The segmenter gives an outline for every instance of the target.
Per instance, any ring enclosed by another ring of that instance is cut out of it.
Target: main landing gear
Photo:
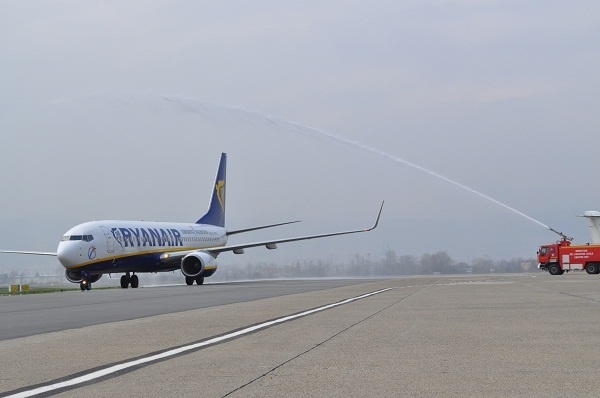
[[[187,285],[192,285],[196,280],[197,285],[202,285],[204,282],[204,276],[189,277],[187,276],[186,275],[185,280]]]
[[[132,288],[138,288],[139,284],[139,279],[137,275],[132,275],[131,276],[129,272],[122,276],[120,280],[120,284],[123,289],[127,289],[130,284]]]

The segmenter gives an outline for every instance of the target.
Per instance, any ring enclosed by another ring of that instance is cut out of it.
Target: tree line
[[[378,260],[373,260],[369,257],[356,255],[347,263],[338,263],[322,260],[298,261],[283,265],[266,262],[249,263],[244,266],[221,266],[211,280],[231,280],[285,278],[342,277],[378,277],[415,275],[484,273],[519,273],[537,271],[537,264],[535,260],[519,258],[495,261],[487,257],[479,257],[468,262],[456,262],[446,251],[439,251],[435,253],[426,253],[419,257],[408,255],[399,256],[392,250],[388,250],[384,257]]]
[[[446,251],[439,251],[435,253],[426,253],[418,257],[411,255],[404,255],[398,256],[394,250],[388,250],[383,257],[372,260],[371,256],[355,255],[346,262],[341,263],[330,260],[315,260],[297,261],[286,264],[281,264],[270,262],[259,262],[236,266],[222,262],[217,272],[211,277],[209,281],[225,281],[288,278],[380,277],[386,277],[416,275],[485,273],[517,273],[537,271],[537,262],[533,259],[514,258],[516,259],[495,261],[487,257],[479,257],[467,262],[456,262]],[[57,266],[55,275],[41,276],[37,272],[35,276],[15,271],[0,273],[0,285],[20,283],[53,284],[66,282],[62,266]],[[171,273],[163,273],[144,275],[144,278],[153,278],[158,283],[179,283],[183,279],[179,270]],[[99,282],[103,284],[108,284],[112,283],[106,274]]]

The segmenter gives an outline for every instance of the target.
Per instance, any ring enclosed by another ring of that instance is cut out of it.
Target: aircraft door
[[[115,249],[114,244],[114,237],[113,237],[111,232],[110,231],[107,227],[102,226],[99,228],[101,228],[104,234],[106,239],[106,243],[107,253],[114,253]]]

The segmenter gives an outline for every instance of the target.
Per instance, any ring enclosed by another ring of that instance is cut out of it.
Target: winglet
[[[376,220],[374,225],[371,228],[365,229],[365,232],[367,232],[375,229],[378,225],[381,215],[385,200],[384,202],[383,200]]]

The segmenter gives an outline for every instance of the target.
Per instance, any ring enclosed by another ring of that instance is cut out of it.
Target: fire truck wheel
[[[564,272],[559,266],[558,264],[551,264],[548,268],[550,274],[553,275],[562,275]]]
[[[586,272],[589,274],[598,274],[600,270],[600,269],[597,264],[593,263],[589,263],[586,268]]]

